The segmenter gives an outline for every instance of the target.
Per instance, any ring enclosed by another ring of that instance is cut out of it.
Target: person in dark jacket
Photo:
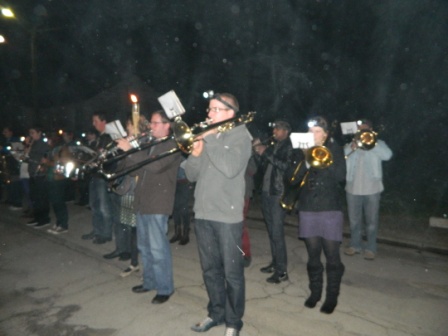
[[[313,309],[321,298],[323,283],[323,267],[320,258],[323,249],[326,260],[326,271],[327,277],[326,298],[320,310],[324,313],[331,314],[337,305],[337,300],[344,268],[340,258],[340,245],[342,241],[343,220],[342,203],[344,192],[343,186],[346,175],[346,167],[343,150],[330,136],[328,122],[322,117],[316,117],[308,123],[309,132],[313,133],[315,146],[325,146],[332,156],[332,160],[324,161],[317,159],[311,165],[308,161],[302,164],[298,174],[304,178],[298,179],[302,184],[299,200],[299,238],[304,240],[308,255],[307,268],[311,293],[310,297],[305,301],[305,306]]]
[[[255,141],[253,145],[255,149],[256,156],[264,169],[264,173],[262,191],[262,210],[269,237],[272,259],[271,263],[267,266],[259,270],[264,273],[274,273],[271,277],[267,278],[267,282],[276,284],[288,280],[287,267],[287,254],[284,233],[284,228],[285,210],[281,207],[280,203],[284,190],[284,175],[286,170],[290,167],[293,153],[292,146],[289,136],[291,129],[290,124],[283,120],[278,120],[274,123],[273,136],[276,142],[271,146],[261,145]]]
[[[46,187],[46,168],[43,162],[44,157],[50,149],[50,146],[43,140],[42,129],[38,126],[34,126],[29,129],[29,134],[32,139],[31,147],[27,158],[28,166],[28,170],[30,178],[30,196],[33,203],[34,213],[34,218],[30,220],[27,224],[39,228],[46,226],[50,224],[50,215],[49,217],[50,208],[48,196],[48,190]]]
[[[176,185],[176,178],[182,155],[178,152],[154,161],[143,166],[131,174],[139,176],[134,193],[134,201],[133,206],[136,214],[137,228],[137,242],[143,265],[143,284],[132,287],[133,293],[145,293],[155,289],[157,293],[151,302],[155,304],[162,304],[169,300],[174,291],[171,250],[167,236],[168,226],[168,219],[173,210]],[[127,167],[131,167],[145,160],[165,153],[178,147],[173,139],[152,146],[149,150],[142,150],[127,157],[125,162]],[[152,135],[155,140],[167,137],[170,133],[170,122],[164,111],[157,111],[152,113],[150,125]],[[127,151],[133,147],[127,139],[117,139],[118,148]]]

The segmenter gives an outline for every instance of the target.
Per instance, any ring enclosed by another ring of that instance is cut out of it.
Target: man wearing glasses
[[[194,145],[193,150],[186,163],[185,170],[188,179],[192,182],[196,182],[194,211],[195,215],[195,230],[204,282],[209,296],[208,315],[203,321],[191,327],[193,331],[204,332],[215,326],[226,323],[226,335],[238,335],[243,325],[242,318],[245,306],[245,286],[243,257],[241,247],[242,243],[243,211],[245,188],[245,173],[247,164],[251,154],[251,137],[245,125],[240,125],[226,132],[218,133],[217,128],[212,129],[198,138]],[[207,110],[211,125],[234,118],[239,108],[238,101],[233,95],[226,93],[214,95],[210,100]]]
[[[155,289],[157,293],[151,302],[154,304],[160,304],[166,302],[174,291],[171,251],[167,236],[168,226],[168,219],[173,210],[177,173],[181,158],[180,152],[161,158],[140,168],[133,173],[139,177],[134,194],[134,209],[137,221],[137,244],[141,255],[143,266],[143,284],[133,287],[132,292],[137,293],[144,293]],[[148,150],[144,150],[128,156],[125,162],[126,166],[132,166],[150,157],[155,157],[176,147],[175,140],[169,140],[153,146]],[[170,135],[170,122],[164,111],[156,111],[151,115],[150,127],[153,137],[156,141]],[[134,147],[125,139],[117,140],[118,147],[125,151]]]

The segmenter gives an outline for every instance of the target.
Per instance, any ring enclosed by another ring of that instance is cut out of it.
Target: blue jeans
[[[206,287],[209,298],[208,308],[208,316],[219,323],[225,322],[226,326],[240,330],[243,325],[242,319],[245,307],[245,283],[243,261],[241,246],[243,222],[231,224],[199,219],[195,220],[195,230],[204,283]]]
[[[158,295],[171,295],[174,291],[171,250],[166,234],[168,229],[168,215],[156,214],[145,215],[138,212],[136,216],[137,224],[137,243],[143,265],[143,288],[150,290],[156,290]]]
[[[285,212],[280,204],[281,196],[272,196],[265,192],[262,192],[262,210],[268,233],[270,243],[272,258],[272,263],[277,273],[282,273],[287,272],[287,253],[285,240],[284,227]]]
[[[367,244],[364,248],[376,254],[377,248],[377,242],[376,244],[378,229],[379,217],[380,193],[369,195],[354,195],[347,192],[346,194],[348,211],[351,233],[351,241],[350,246],[358,251],[362,251],[362,243],[363,215],[364,215],[366,227]]]
[[[93,177],[90,182],[89,191],[90,197],[89,202],[92,212],[92,223],[95,236],[107,239],[112,239],[112,232],[113,222],[118,217],[113,215],[115,214],[112,204],[111,193],[108,192],[107,187],[107,181],[98,177]]]

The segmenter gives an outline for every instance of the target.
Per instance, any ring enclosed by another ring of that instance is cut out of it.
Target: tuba
[[[333,164],[333,157],[331,152],[326,146],[314,146],[306,150],[305,159],[299,162],[295,168],[291,178],[286,182],[284,190],[280,203],[283,209],[290,211],[294,209],[295,205],[299,198],[301,190],[306,181],[306,179],[309,173],[308,169],[303,176],[299,175],[302,165],[306,162],[312,167],[319,169],[324,169]]]

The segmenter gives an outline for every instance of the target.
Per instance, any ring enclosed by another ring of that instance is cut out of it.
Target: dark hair
[[[105,111],[97,111],[92,114],[93,117],[97,116],[95,117],[97,117],[102,121],[106,121],[106,122],[108,121],[107,114]]]
[[[321,116],[315,116],[317,117],[311,118],[308,122],[308,127],[321,127],[327,134],[329,131],[328,121],[323,117]]]
[[[43,132],[43,128],[39,125],[34,125],[29,128],[30,130],[33,129],[38,132],[41,133]]]
[[[150,115],[159,114],[162,120],[162,122],[166,123],[170,123],[170,120],[166,114],[164,110],[157,110],[155,111]]]

